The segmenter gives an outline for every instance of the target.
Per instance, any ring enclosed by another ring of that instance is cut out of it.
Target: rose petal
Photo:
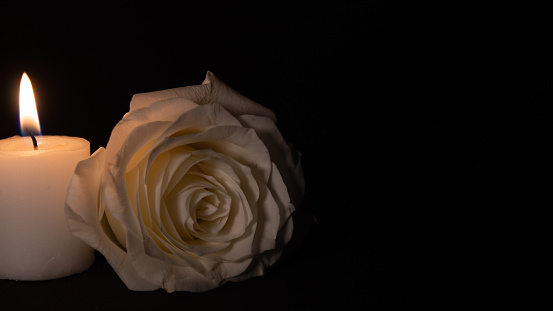
[[[89,226],[98,222],[98,197],[102,176],[105,148],[100,148],[88,158],[78,163],[68,189],[65,205],[68,221],[70,225],[70,229],[75,229],[81,226]],[[81,230],[76,230],[79,235]]]
[[[254,217],[256,218],[256,222],[264,225],[258,226],[255,230],[255,235],[250,235],[246,234],[241,238],[235,240],[232,246],[218,256],[227,261],[234,261],[242,259],[245,254],[258,254],[268,250],[274,249],[277,241],[277,235],[284,223],[290,216],[294,210],[294,206],[290,202],[286,187],[275,165],[273,165],[273,171],[270,179],[267,184],[260,187],[261,193],[254,212]]]
[[[146,93],[142,93],[134,95],[131,101],[130,108],[131,111],[149,106],[156,102],[172,98],[183,98],[202,105],[217,103],[222,106],[231,113],[236,116],[247,114],[262,116],[269,118],[276,121],[276,116],[271,110],[255,102],[236,91],[215,76],[212,72],[208,71],[205,79],[202,85],[191,86],[176,88],[160,91]]]
[[[248,279],[254,277],[264,275],[265,271],[279,259],[283,251],[286,244],[291,239],[293,231],[293,221],[292,217],[289,217],[284,224],[278,233],[276,243],[277,247],[273,250],[265,251],[262,256],[253,257],[247,269],[240,273],[228,276],[227,281],[231,281],[236,282]]]
[[[209,273],[209,270],[202,268],[203,264],[202,260],[196,257],[188,257],[186,264],[177,265],[173,264],[183,258],[160,251],[152,241],[147,239],[139,239],[138,236],[130,235],[127,241],[129,247],[127,252],[130,260],[137,273],[143,278],[148,280],[169,292],[177,290],[198,291],[204,291],[216,287],[222,281],[217,276]],[[177,287],[177,280],[185,275],[188,275],[190,283],[181,283],[181,287]]]
[[[125,284],[132,290],[153,290],[158,288],[158,286],[139,276],[136,272],[128,258],[127,254],[108,237],[102,228],[97,214],[98,204],[98,195],[102,174],[102,169],[105,153],[103,148],[100,148],[90,157],[78,163],[68,189],[65,206],[65,210],[68,223],[68,227],[71,233],[92,247],[100,251],[105,257]]]
[[[262,142],[259,139],[253,130],[240,127],[226,126],[217,126],[209,129],[203,132],[176,137],[167,137],[153,149],[150,156],[152,162],[159,154],[186,144],[196,149],[210,149],[222,154],[225,154],[244,165],[253,168],[264,180],[268,180],[271,170],[271,164],[269,152]]]
[[[112,131],[110,138],[106,147],[106,159],[110,159],[116,154],[117,154],[130,133],[134,131],[137,127],[150,122],[160,122],[165,121],[172,122],[183,113],[198,106],[197,104],[183,98],[174,98],[154,103],[151,105],[142,109],[136,109],[126,114],[120,122],[116,125]]]
[[[299,206],[303,197],[305,190],[305,181],[300,162],[301,154],[289,146],[273,121],[267,118],[251,115],[244,115],[237,117],[245,127],[249,127],[254,129],[269,151],[272,161],[276,164],[281,175],[286,185],[292,202],[295,206]]]

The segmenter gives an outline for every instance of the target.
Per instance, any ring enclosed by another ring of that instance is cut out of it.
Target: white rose
[[[79,163],[67,192],[66,211],[70,231],[77,237],[102,253],[127,286],[133,290],[152,290],[163,288],[168,291],[205,291],[216,287],[227,281],[236,281],[260,275],[279,258],[293,231],[292,214],[303,195],[304,181],[298,155],[285,142],[275,124],[275,116],[270,110],[248,99],[232,89],[208,72],[204,84],[135,95],[132,100],[130,110],[116,126],[105,149],[101,148],[89,158]]]

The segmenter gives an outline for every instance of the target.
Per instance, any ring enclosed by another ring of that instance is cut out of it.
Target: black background
[[[112,127],[122,118],[133,94],[201,83],[208,69],[240,92],[275,111],[282,134],[302,152],[307,184],[306,207],[319,221],[308,230],[297,251],[269,270],[266,276],[224,286],[205,293],[129,292],[100,254],[90,271],[58,280],[39,282],[0,281],[1,302],[11,308],[50,308],[83,310],[188,308],[273,309],[315,309],[325,307],[364,309],[398,309],[404,306],[458,305],[486,297],[486,305],[516,302],[535,309],[550,305],[551,277],[549,250],[551,243],[551,153],[553,22],[538,15],[544,8],[435,6],[427,7],[400,1],[298,1],[291,4],[188,2],[156,2],[145,4],[127,2],[3,5],[0,9],[0,138],[18,135],[18,90],[21,73],[26,70],[33,82],[43,134],[78,136],[90,140],[92,151],[107,144]]]

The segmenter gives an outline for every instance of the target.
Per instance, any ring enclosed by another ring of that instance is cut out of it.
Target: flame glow
[[[23,73],[21,80],[20,87],[19,99],[20,117],[20,130],[23,137],[28,135],[26,128],[35,136],[41,136],[41,130],[39,121],[38,116],[36,104],[31,82],[27,74]]]

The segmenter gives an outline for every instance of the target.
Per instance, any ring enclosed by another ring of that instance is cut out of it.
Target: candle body
[[[34,151],[29,137],[16,136],[0,141],[0,278],[19,280],[43,280],[59,278],[84,271],[94,262],[94,251],[71,234],[68,230],[64,209],[66,191],[77,163],[90,155],[89,142],[81,138],[60,136],[43,136],[39,138],[38,150]]]

